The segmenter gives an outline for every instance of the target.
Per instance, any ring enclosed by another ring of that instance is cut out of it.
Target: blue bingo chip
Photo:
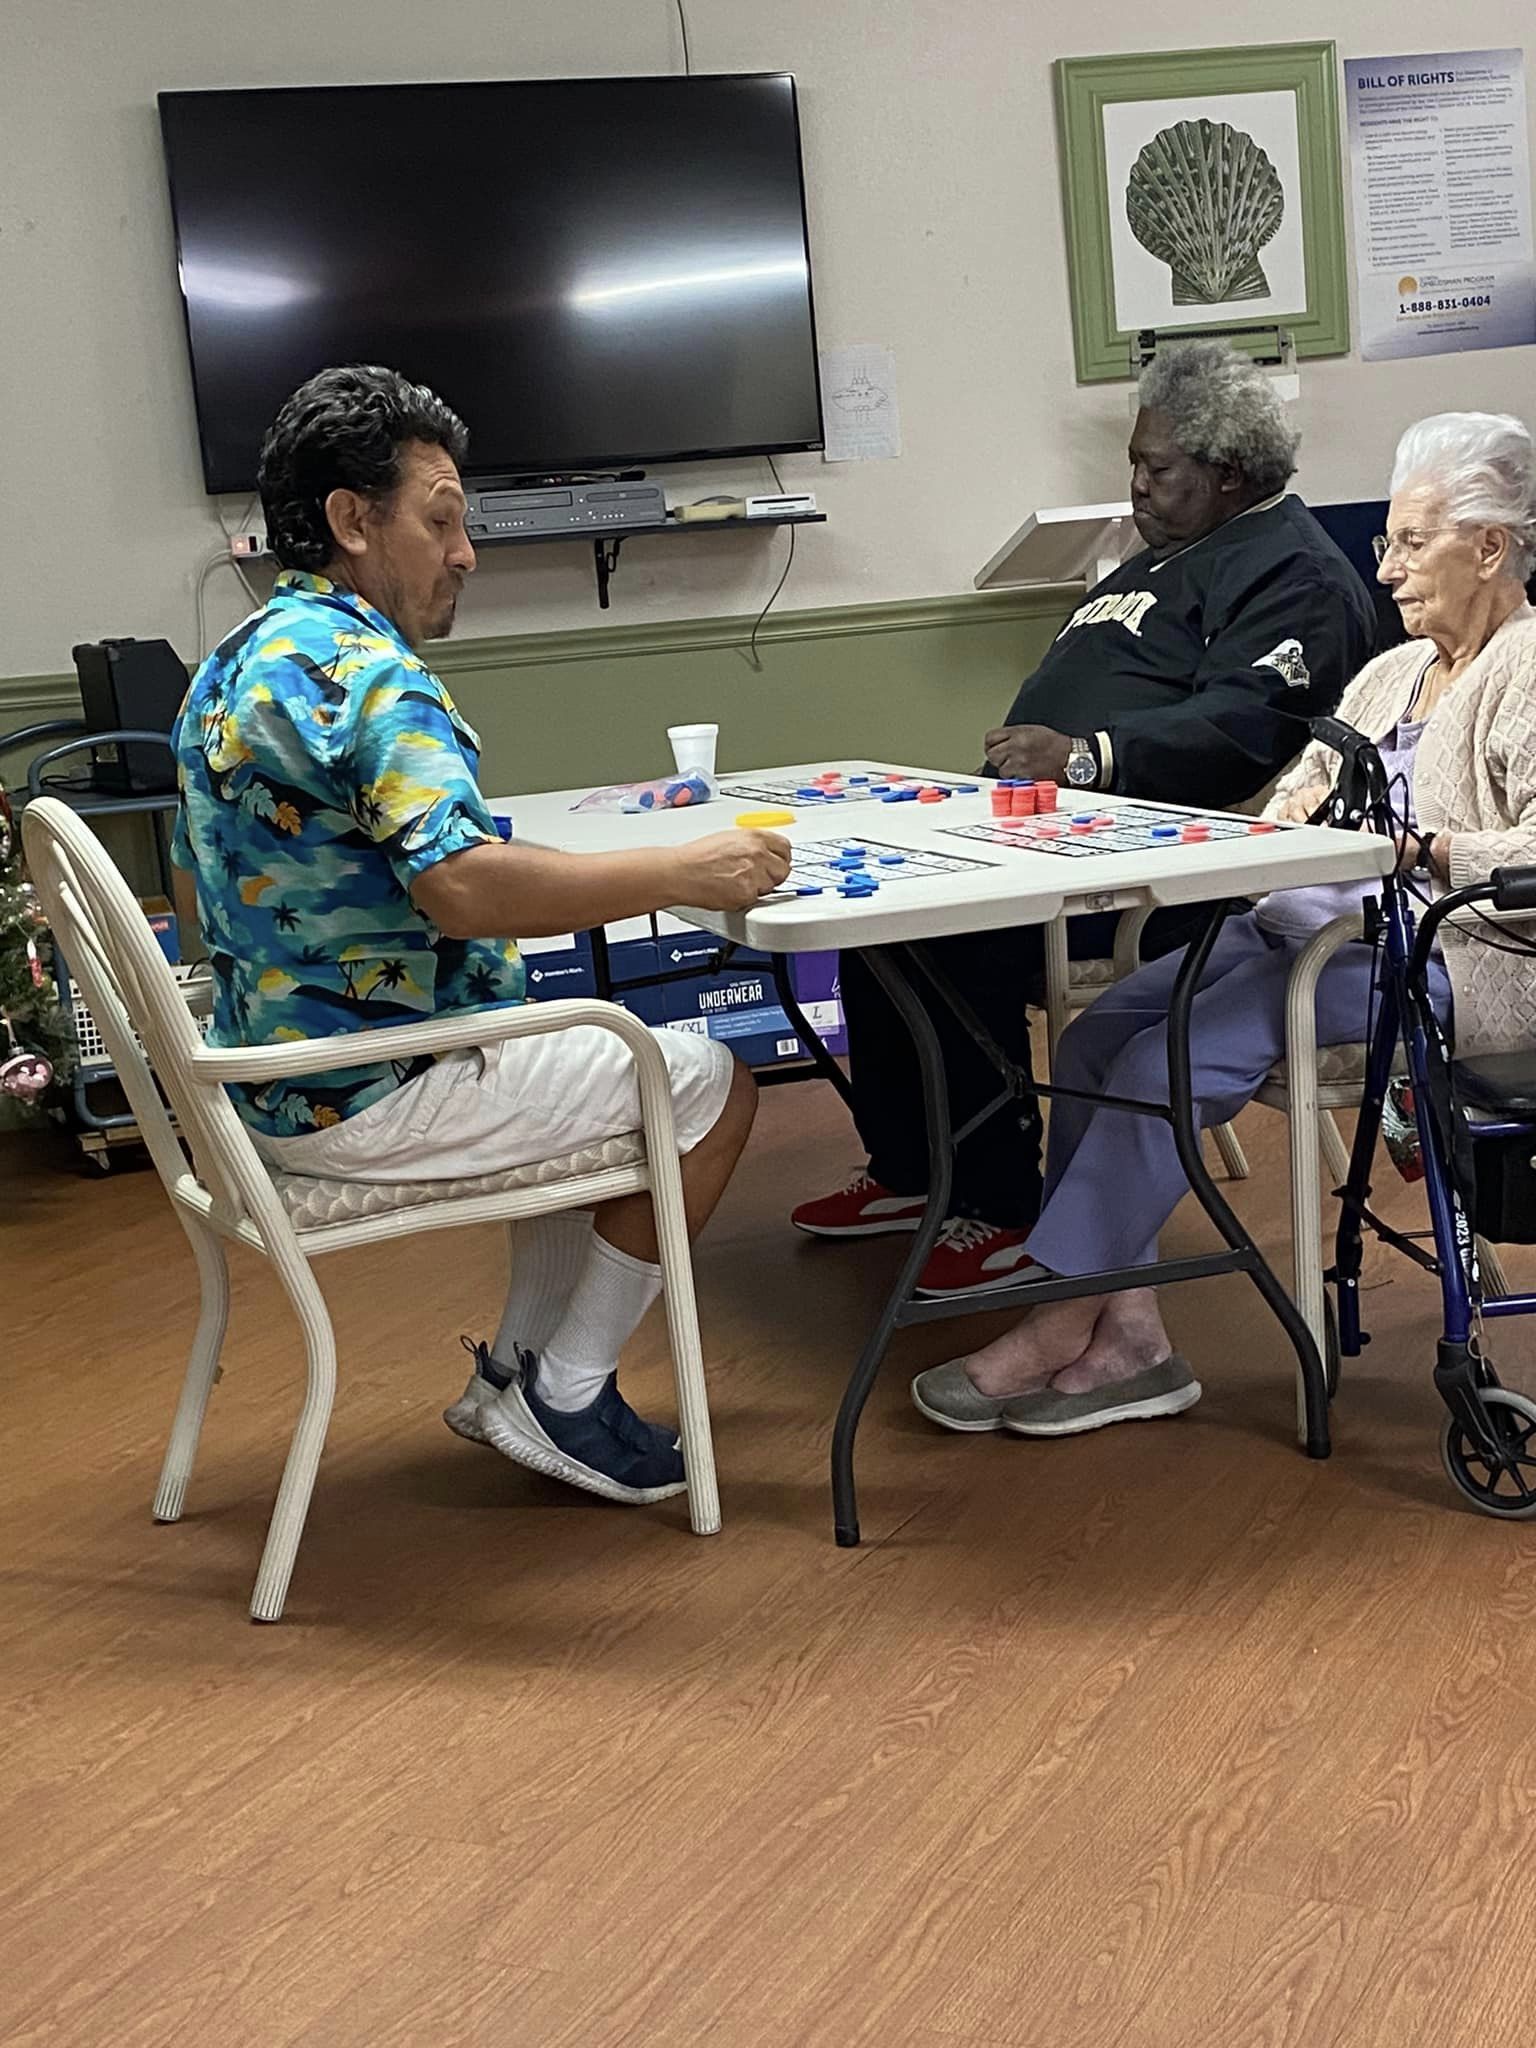
[[[796,895],[801,897],[814,896],[824,893],[822,885],[801,884],[796,887]]]
[[[849,775],[848,780],[850,786],[860,786],[869,784],[871,779],[868,775]]]
[[[1177,839],[1180,835],[1180,828],[1175,825],[1156,825],[1151,828],[1151,837],[1155,840],[1164,840]]]
[[[956,793],[979,793],[980,784],[972,782],[956,784]]]
[[[809,786],[798,788],[794,793],[796,799],[802,801],[809,801],[819,799],[823,793],[820,789]]]
[[[899,853],[884,853],[879,856],[880,864],[890,866],[904,864],[905,856]]]

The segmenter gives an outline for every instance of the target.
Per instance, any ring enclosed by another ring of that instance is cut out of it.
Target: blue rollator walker
[[[1426,906],[1401,869],[1387,876],[1366,933],[1378,946],[1375,1013],[1369,1036],[1365,1086],[1342,1203],[1334,1270],[1338,1354],[1354,1358],[1369,1340],[1361,1325],[1362,1236],[1365,1228],[1439,1278],[1443,1316],[1433,1380],[1448,1410],[1441,1441],[1443,1465],[1453,1485],[1482,1512],[1507,1519],[1536,1519],[1536,1401],[1501,1385],[1483,1343],[1483,1325],[1490,1319],[1536,1313],[1536,1294],[1485,1294],[1476,1241],[1536,1243],[1536,1048],[1457,1060],[1429,1000],[1427,969],[1438,930],[1447,918],[1463,914],[1459,928],[1479,941],[1531,954],[1536,974],[1536,947],[1520,933],[1498,925],[1481,906],[1499,913],[1536,913],[1536,867],[1496,869],[1489,881],[1451,890]],[[1420,1240],[1386,1225],[1370,1208],[1372,1164],[1400,1051],[1405,1054],[1428,1200],[1433,1256]],[[1365,822],[1401,843],[1406,827],[1395,817],[1384,767],[1376,747],[1346,724],[1319,719],[1312,731],[1344,758],[1336,790],[1323,812],[1325,822],[1353,827]]]

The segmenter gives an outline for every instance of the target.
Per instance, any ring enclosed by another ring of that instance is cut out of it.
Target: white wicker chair
[[[305,1341],[308,1378],[249,1608],[254,1620],[277,1621],[282,1613],[333,1404],[337,1368],[333,1328],[311,1265],[322,1253],[457,1225],[524,1218],[646,1191],[654,1202],[692,1527],[701,1536],[720,1529],[718,1495],[670,1090],[663,1058],[650,1031],[617,1005],[591,1000],[561,1001],[279,1045],[207,1049],[133,895],[88,827],[61,801],[42,797],[26,807],[22,827],[28,861],[62,952],[91,1007],[171,1203],[191,1243],[201,1281],[201,1312],[152,1512],[159,1522],[179,1520],[222,1345],[230,1300],[224,1240],[246,1244],[269,1258],[295,1309]],[[349,1051],[369,1062],[465,1048],[580,1025],[613,1030],[636,1059],[642,1131],[585,1152],[476,1182],[362,1185],[268,1172],[225,1091],[225,1083],[270,1081],[343,1066]],[[191,1153],[190,1165],[166,1109],[167,1100]]]

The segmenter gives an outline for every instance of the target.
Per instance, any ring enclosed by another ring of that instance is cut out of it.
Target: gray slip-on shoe
[[[1172,1416],[1196,1404],[1203,1392],[1186,1360],[1177,1353],[1127,1379],[1077,1393],[1067,1393],[1050,1386],[1001,1403],[1000,1426],[1021,1435],[1047,1437],[1080,1433],[1124,1421]]]
[[[966,1357],[961,1357],[924,1370],[911,1382],[911,1394],[914,1405],[925,1417],[942,1426],[959,1432],[991,1432],[1003,1427],[1003,1413],[1008,1404],[1006,1399],[988,1397],[977,1390],[965,1373]]]

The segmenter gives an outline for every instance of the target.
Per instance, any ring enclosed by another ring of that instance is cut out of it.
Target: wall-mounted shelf
[[[775,526],[826,523],[827,514],[816,512],[747,518],[741,517],[692,521],[666,520],[625,526],[594,534],[577,530],[561,530],[475,537],[475,548],[592,541],[599,607],[609,609],[609,582],[616,569],[623,541],[633,537],[670,534],[695,535],[725,530],[762,529]]]

